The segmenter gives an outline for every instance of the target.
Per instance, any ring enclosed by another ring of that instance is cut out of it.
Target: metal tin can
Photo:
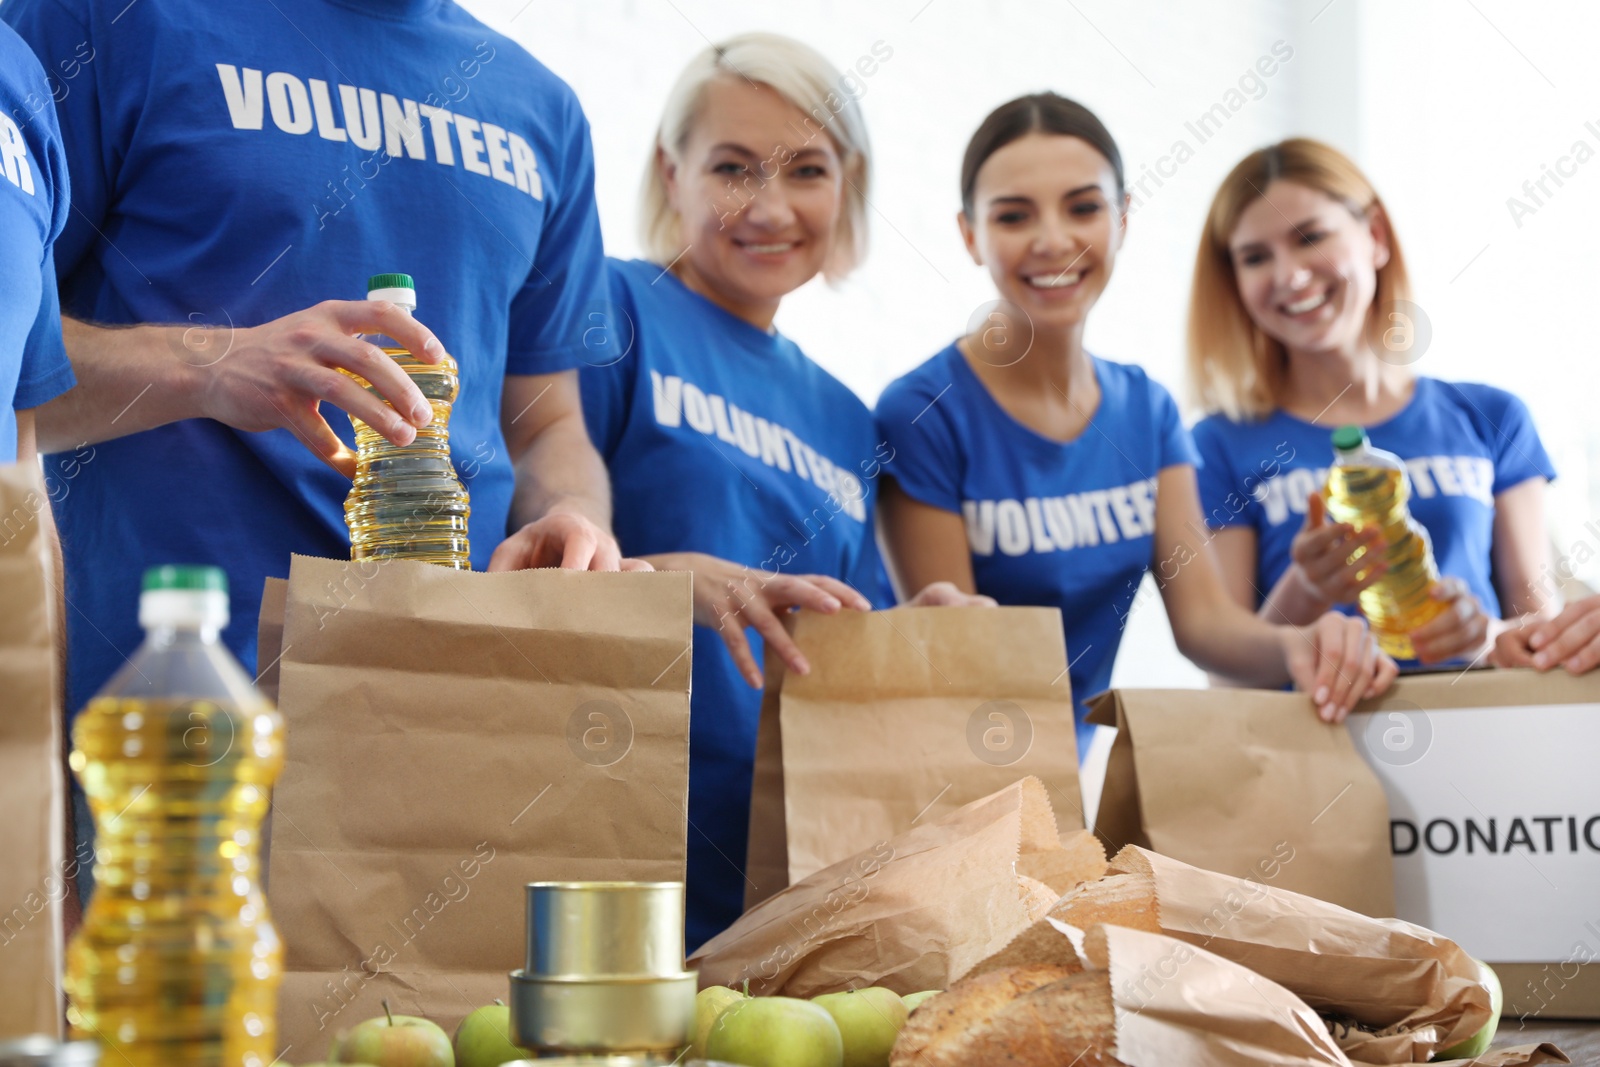
[[[689,1044],[693,1033],[698,973],[684,970],[672,976],[545,977],[514,970],[511,974],[512,1041],[520,1047],[567,1052],[676,1052]]]
[[[683,922],[685,913],[682,882],[536,882],[527,884],[527,938],[525,972],[528,976],[594,978],[608,975],[674,977],[684,972]]]
[[[0,1067],[97,1067],[101,1057],[100,1043],[93,1041],[78,1041],[62,1042],[46,1035],[33,1035],[17,1039],[0,1042]]]

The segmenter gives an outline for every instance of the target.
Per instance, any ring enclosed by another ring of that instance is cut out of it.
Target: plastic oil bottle
[[[134,1067],[269,1067],[276,1055],[276,1018],[282,949],[259,884],[260,829],[283,758],[283,720],[218,639],[229,612],[226,577],[218,567],[167,567],[146,571],[138,612],[146,640],[75,720],[70,764],[86,792],[97,832],[96,890],[67,953],[65,986],[74,1036],[97,1040],[105,1047],[104,1062]]]
[[[1448,605],[1429,596],[1439,577],[1427,531],[1411,517],[1408,508],[1409,482],[1403,462],[1394,454],[1372,447],[1359,426],[1343,426],[1331,435],[1335,456],[1324,491],[1330,516],[1359,530],[1376,525],[1381,529],[1382,541],[1372,551],[1381,552],[1388,570],[1373,584],[1359,593],[1359,604],[1383,650],[1396,659],[1415,659],[1415,652],[1409,634],[1445,610]]]
[[[433,408],[432,422],[418,430],[411,445],[395,446],[359,418],[351,416],[357,443],[357,474],[344,506],[354,560],[404,558],[463,570],[470,569],[468,530],[469,499],[450,458],[448,422],[459,388],[458,366],[448,355],[439,364],[422,363],[390,337],[368,338],[390,355],[409,376]],[[416,307],[414,283],[408,274],[374,274],[368,282],[368,300],[388,300],[412,313]],[[356,381],[371,392],[371,384],[352,374]]]

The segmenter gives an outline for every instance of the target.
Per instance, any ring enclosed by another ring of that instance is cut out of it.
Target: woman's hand
[[[1435,600],[1444,600],[1449,606],[1424,624],[1411,631],[1411,643],[1422,663],[1441,663],[1446,660],[1462,658],[1475,660],[1489,649],[1497,620],[1490,618],[1464,581],[1459,578],[1442,578],[1429,595]]]
[[[1357,532],[1349,523],[1327,523],[1324,500],[1319,492],[1308,495],[1306,522],[1291,544],[1292,572],[1306,593],[1322,603],[1331,606],[1355,602],[1359,592],[1376,582],[1386,570],[1386,565],[1375,550],[1382,544],[1381,530],[1375,526]],[[1362,555],[1352,560],[1352,556],[1359,551]]]
[[[657,570],[693,572],[694,622],[717,630],[747,683],[758,690],[763,684],[762,666],[756,662],[744,629],[753,626],[790,669],[801,675],[809,672],[809,664],[782,625],[781,616],[794,608],[804,608],[831,614],[844,607],[867,612],[873,607],[868,599],[842,581],[827,576],[771,574],[701,553],[676,553],[645,557]]]
[[[935,581],[926,586],[903,606],[970,606],[993,607],[997,606],[997,601],[988,595],[964,593],[955,583],[947,581]]]
[[[1380,650],[1364,619],[1330,612],[1308,627],[1281,627],[1286,665],[1297,689],[1310,693],[1320,718],[1329,723],[1341,723],[1359,700],[1376,696],[1384,692],[1398,675],[1398,669],[1393,660]]]
[[[1581,674],[1600,664],[1600,595],[1593,595],[1567,605],[1555,619],[1528,621],[1503,631],[1496,639],[1490,658],[1495,667],[1531,667],[1546,670],[1559,664],[1572,674]]]

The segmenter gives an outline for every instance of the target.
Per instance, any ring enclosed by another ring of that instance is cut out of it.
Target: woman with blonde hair
[[[1505,627],[1501,617],[1543,615],[1552,609],[1536,580],[1548,558],[1542,495],[1554,471],[1525,405],[1511,393],[1485,385],[1448,382],[1414,373],[1424,344],[1394,223],[1371,184],[1354,163],[1331,146],[1298,137],[1251,153],[1232,170],[1214,196],[1197,253],[1189,319],[1189,365],[1193,384],[1208,415],[1192,430],[1203,462],[1199,477],[1201,498],[1230,594],[1269,621],[1300,624],[1332,608],[1354,614],[1357,594],[1383,574],[1383,563],[1372,559],[1379,531],[1328,522],[1321,492],[1332,456],[1330,430],[1350,423],[1364,428],[1373,445],[1397,454],[1407,464],[1412,514],[1429,533],[1442,580],[1432,594],[1449,606],[1410,635],[1420,664],[1478,661]]]
[[[875,542],[876,478],[885,460],[865,404],[774,327],[781,299],[820,273],[832,281],[848,274],[865,255],[870,156],[865,126],[848,80],[813,49],[785,37],[757,33],[734,38],[696,55],[670,91],[645,176],[641,222],[648,259],[609,262],[611,305],[590,317],[597,360],[581,373],[586,422],[611,473],[618,544],[661,570],[691,570],[696,628],[692,657],[687,936],[691,949],[718,933],[742,912],[748,814],[765,643],[799,674],[810,669],[780,621],[790,610],[868,610],[891,601]],[[921,604],[976,601],[936,587],[917,598]]]

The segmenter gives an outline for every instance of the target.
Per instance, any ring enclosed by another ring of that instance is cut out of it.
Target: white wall
[[[1595,556],[1582,573],[1600,576],[1600,533],[1585,529],[1600,502],[1600,419],[1593,418],[1593,348],[1586,316],[1600,279],[1593,243],[1600,229],[1600,159],[1589,161],[1517,226],[1505,201],[1581,140],[1600,151],[1600,68],[1589,54],[1600,30],[1600,8],[1575,2],[1488,0],[1157,0],[1137,5],[1100,0],[793,0],[783,5],[722,0],[467,0],[471,11],[517,39],[575,86],[593,123],[603,224],[613,254],[635,255],[635,194],[665,91],[687,58],[710,41],[758,27],[799,36],[845,67],[881,40],[893,50],[861,97],[876,149],[872,256],[838,292],[816,283],[785,302],[779,326],[867,400],[964,329],[969,313],[992,296],[983,273],[967,261],[954,228],[959,160],[967,137],[991,107],[1022,92],[1051,88],[1094,107],[1118,138],[1134,184],[1184,140],[1194,154],[1157,188],[1149,177],[1112,285],[1090,323],[1089,344],[1100,355],[1141,363],[1181,396],[1182,327],[1191,261],[1205,208],[1220,177],[1249,149],[1294,133],[1321,137],[1356,155],[1391,205],[1434,336],[1419,369],[1440,377],[1486,381],[1516,390],[1531,404],[1563,476],[1549,497],[1557,541]],[[1147,590],[1134,613],[1114,677],[1115,685],[1197,686],[1203,678],[1175,652],[1158,599]],[[1242,101],[1218,134],[1202,142],[1189,127],[1281,40],[1294,55]]]

